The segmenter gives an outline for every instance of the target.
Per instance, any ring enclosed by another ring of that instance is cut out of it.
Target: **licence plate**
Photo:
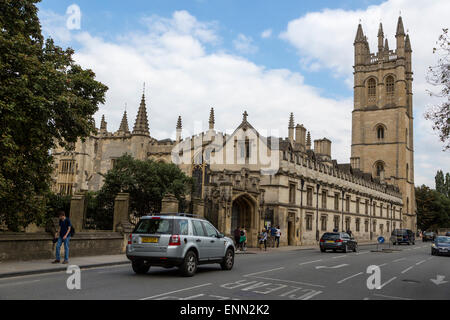
[[[438,250],[441,252],[446,252],[449,250],[445,248],[442,248]]]
[[[155,237],[143,237],[141,238],[142,242],[143,243],[157,243],[159,238]]]
[[[335,242],[331,240],[329,240],[325,242],[329,243],[333,243]]]

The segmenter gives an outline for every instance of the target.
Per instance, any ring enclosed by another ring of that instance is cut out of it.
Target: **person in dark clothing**
[[[65,215],[64,211],[59,211],[58,216],[59,214],[59,231],[54,236],[58,238],[56,248],[56,260],[52,263],[60,263],[60,249],[63,242],[64,244],[64,259],[63,264],[67,264],[69,259],[69,245],[71,230],[72,226],[70,221]]]
[[[237,227],[236,228],[234,231],[235,246],[239,249],[240,241],[241,234],[240,233],[240,229],[241,228]]]

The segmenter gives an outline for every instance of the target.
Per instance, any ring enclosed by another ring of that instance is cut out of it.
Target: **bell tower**
[[[416,229],[416,214],[414,180],[413,123],[412,100],[412,87],[413,75],[411,67],[411,56],[412,52],[409,35],[405,35],[402,18],[398,18],[395,50],[389,50],[387,39],[383,41],[385,36],[380,22],[378,34],[378,49],[377,53],[371,53],[367,39],[359,23],[354,44],[355,61],[354,70],[354,109],[352,113],[352,131],[351,164],[353,169],[358,169],[373,176],[382,182],[398,186],[402,194],[403,201],[402,218],[402,228]]]

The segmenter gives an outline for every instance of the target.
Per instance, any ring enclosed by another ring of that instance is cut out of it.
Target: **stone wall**
[[[32,234],[18,233],[0,233],[0,262],[7,261],[21,260],[23,261],[28,260],[51,259],[55,259],[55,247],[57,245],[52,243],[52,236],[47,233],[36,233]],[[121,233],[113,232],[77,232],[70,241],[70,257],[89,256],[103,255],[124,254],[126,246],[124,244],[126,239]],[[62,245],[61,254],[63,256],[64,249]]]

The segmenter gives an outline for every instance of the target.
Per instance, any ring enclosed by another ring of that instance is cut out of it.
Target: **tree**
[[[430,108],[425,114],[425,118],[433,121],[433,129],[439,133],[440,140],[444,143],[444,150],[450,149],[450,38],[448,34],[448,28],[445,28],[437,41],[437,48],[433,48],[433,53],[439,55],[437,65],[429,67],[427,79],[430,84],[437,87],[441,87],[440,93],[434,93],[429,91],[430,96],[434,96],[443,98],[442,103],[441,103]]]
[[[70,147],[80,138],[84,138],[95,130],[93,116],[98,109],[99,103],[104,103],[104,98],[107,87],[96,80],[92,70],[82,68],[73,61],[74,51],[70,48],[65,50],[55,45],[52,39],[44,40],[37,14],[36,4],[40,0],[1,0],[0,5],[0,180],[0,223],[4,223],[12,230],[17,230],[35,220],[45,209],[44,203],[38,196],[46,193],[49,188],[52,169],[52,156],[49,151],[57,145]]]
[[[124,155],[116,160],[114,168],[110,170],[104,176],[104,184],[97,196],[98,206],[102,208],[102,214],[106,214],[109,218],[104,218],[111,220],[111,222],[115,196],[120,192],[126,192],[130,194],[130,210],[133,215],[138,216],[161,211],[161,201],[166,193],[172,193],[179,201],[183,201],[186,194],[192,193],[193,179],[187,176],[174,164],[169,164],[161,162],[156,162],[152,160],[135,160],[129,155]]]
[[[435,177],[435,190],[443,194],[446,194],[445,189],[445,182],[444,175],[442,170],[438,170]]]
[[[417,219],[418,227],[422,230],[436,230],[439,228],[450,227],[450,199],[444,195],[424,185],[415,188],[417,208]]]

